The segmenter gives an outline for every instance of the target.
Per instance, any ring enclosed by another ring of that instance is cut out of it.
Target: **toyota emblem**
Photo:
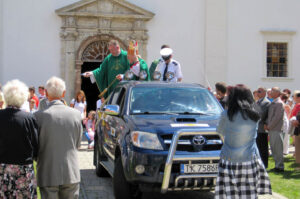
[[[204,136],[200,135],[195,135],[197,136],[194,136],[192,140],[194,145],[200,146],[205,144],[206,140]]]

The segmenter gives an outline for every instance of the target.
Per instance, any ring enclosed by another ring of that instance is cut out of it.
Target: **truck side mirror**
[[[105,105],[104,108],[104,113],[108,115],[116,116],[119,115],[120,111],[120,107],[117,105]]]

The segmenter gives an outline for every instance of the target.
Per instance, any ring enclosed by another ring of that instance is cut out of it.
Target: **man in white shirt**
[[[181,82],[183,77],[181,70],[181,67],[179,62],[173,59],[172,60],[172,56],[173,50],[170,48],[164,48],[162,49],[161,49],[160,53],[162,57],[162,58],[158,64],[156,70],[157,72],[158,70],[161,74],[161,78],[160,81],[180,82]],[[168,72],[172,72],[174,74],[174,78],[168,80],[166,75],[167,75]]]

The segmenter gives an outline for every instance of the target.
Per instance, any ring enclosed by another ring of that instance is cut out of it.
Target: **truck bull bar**
[[[179,139],[181,136],[196,135],[209,135],[216,134],[220,135],[220,136],[223,141],[223,137],[219,134],[215,132],[200,132],[204,129],[184,129],[178,131],[174,133],[170,147],[165,165],[162,185],[161,188],[161,193],[165,193],[168,191],[191,190],[204,190],[211,189],[210,187],[206,187],[208,178],[212,180],[215,187],[216,181],[217,173],[197,174],[179,174],[175,179],[173,187],[170,187],[170,182],[172,166],[174,161],[189,161],[189,162],[197,160],[209,160],[211,164],[215,160],[219,160],[221,156],[201,155],[175,155]],[[203,178],[203,182],[202,186],[198,186],[196,178]],[[178,186],[178,181],[182,179],[185,180],[183,188]],[[194,179],[194,183],[192,187],[188,187],[189,179]]]

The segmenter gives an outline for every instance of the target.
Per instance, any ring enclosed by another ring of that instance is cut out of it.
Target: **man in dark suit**
[[[75,199],[79,198],[79,188],[80,176],[79,163],[77,153],[78,149],[80,146],[82,129],[80,112],[77,110],[64,105],[61,100],[65,94],[65,82],[59,78],[53,77],[46,82],[46,95],[49,101],[48,107],[44,110],[33,113],[36,117],[39,129],[39,146],[37,164],[37,183],[40,188],[41,194],[43,199],[55,199],[59,198],[66,199]]]
[[[257,107],[260,114],[261,119],[258,125],[257,136],[256,142],[262,160],[264,164],[265,168],[268,168],[268,159],[269,155],[268,150],[268,133],[265,131],[264,126],[266,123],[266,122],[268,115],[268,109],[271,103],[266,97],[266,88],[262,87],[259,87],[257,90],[257,95],[259,98],[257,102]]]
[[[273,100],[269,108],[268,113],[267,126],[266,124],[265,129],[269,131],[270,143],[272,154],[273,157],[275,162],[275,166],[274,171],[277,172],[283,172],[284,170],[283,146],[283,134],[282,127],[283,129],[284,111],[284,105],[281,99],[280,98],[281,93],[280,88],[276,87],[273,87],[271,91],[271,96]]]

